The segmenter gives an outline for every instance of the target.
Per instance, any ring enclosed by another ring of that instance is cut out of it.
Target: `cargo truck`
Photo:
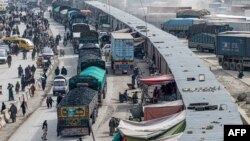
[[[216,54],[218,58],[219,63],[222,67],[223,69],[228,70],[235,70],[239,71],[244,70],[249,70],[250,66],[250,32],[230,31],[231,32],[224,32],[217,35],[216,40]]]
[[[221,32],[230,31],[231,31],[234,29],[228,25],[222,24],[217,25],[215,24],[210,25],[206,24],[198,24],[190,27],[189,26],[188,35],[188,44],[189,48],[195,48],[199,51],[203,52],[203,51],[207,50],[210,52],[214,52],[215,47],[215,43],[216,35]]]
[[[172,34],[178,37],[183,38],[187,36],[187,32],[190,26],[193,26],[191,25],[202,23],[200,22],[204,21],[196,18],[174,18],[169,20],[163,24],[163,30]]]
[[[57,114],[58,120],[57,129],[58,135],[65,136],[79,136],[90,135],[91,131],[92,123],[94,123],[97,117],[98,113],[97,106],[98,108],[98,92],[89,88],[82,86],[79,87],[71,90],[69,92],[62,100],[59,104],[57,110]]]
[[[215,47],[214,48],[215,44],[215,36],[217,35],[206,33],[199,33],[201,34],[197,34],[192,36],[188,39],[188,44],[189,48],[195,48],[199,51],[203,52],[204,50],[208,50],[209,52],[213,52]]]
[[[114,73],[121,74],[126,73],[128,74],[133,72],[134,66],[134,40],[130,33],[111,33],[111,67]]]
[[[69,90],[79,87],[77,86],[83,84],[89,88],[90,88],[97,91],[98,93],[98,105],[101,106],[102,104],[102,102],[106,95],[107,89],[107,83],[106,70],[104,69],[93,65],[86,68],[81,71],[80,74],[79,74],[75,76],[70,78],[69,81]]]
[[[79,52],[79,48],[80,44],[86,44],[91,43],[98,44],[98,32],[94,31],[95,30],[90,30],[90,28],[83,28],[82,30],[78,29],[80,30],[74,30],[74,32],[72,32],[73,40],[74,53],[78,54],[77,53]],[[83,26],[83,23],[82,24]]]

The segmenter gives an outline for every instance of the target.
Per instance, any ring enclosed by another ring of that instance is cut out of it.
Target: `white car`
[[[52,49],[48,47],[44,47],[42,51],[42,57],[43,55],[44,59],[48,59],[54,56],[54,53]]]
[[[7,54],[6,50],[2,49],[0,49],[0,63],[6,64],[7,60]]]
[[[0,50],[5,50],[8,54],[10,51],[10,49],[8,45],[6,44],[1,44],[0,42]]]
[[[105,55],[105,53],[110,52],[111,52],[111,44],[107,44],[103,46],[105,47],[102,48],[102,54]]]

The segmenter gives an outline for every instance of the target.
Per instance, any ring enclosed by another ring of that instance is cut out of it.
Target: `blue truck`
[[[221,33],[216,36],[216,53],[218,60],[219,64],[221,65],[223,69],[228,70],[235,70],[239,71],[244,70],[250,70],[250,32],[231,31],[229,32],[225,32]]]
[[[233,30],[233,28],[226,24],[208,24],[204,23],[206,24],[197,24],[190,27],[189,26],[188,35],[188,44],[189,48],[195,48],[199,51],[203,52],[203,51],[207,50],[210,52],[214,52],[216,39],[216,35],[220,33],[220,32],[231,31]]]
[[[133,72],[134,66],[134,40],[130,33],[111,33],[111,66],[113,70],[114,74],[121,74],[125,73],[129,74]]]
[[[196,34],[192,36],[188,39],[188,44],[189,48],[195,48],[199,51],[203,52],[204,50],[208,50],[209,52],[213,52],[215,47],[214,48],[215,44],[215,39],[216,35],[207,33],[199,33],[201,34]]]
[[[187,36],[187,32],[190,26],[193,26],[191,25],[202,23],[200,22],[204,21],[196,18],[174,18],[169,20],[163,24],[163,30],[172,34],[178,37],[183,38]]]

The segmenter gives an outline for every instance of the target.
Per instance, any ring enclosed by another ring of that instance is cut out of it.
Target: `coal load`
[[[202,33],[217,34],[221,32],[230,31],[231,31],[234,29],[227,24],[211,24],[201,23],[203,24],[198,24],[190,26],[188,30],[187,36],[189,37],[193,35]]]
[[[206,9],[199,10],[191,9],[181,9],[183,10],[178,10],[176,14],[176,17],[179,18],[200,18],[206,15],[210,15],[211,14],[210,11],[209,11]]]
[[[73,89],[69,91],[69,92],[62,100],[59,105],[59,107],[66,106],[74,106],[89,105],[93,99],[98,93],[98,92],[89,88],[85,87],[79,87],[74,89]]]

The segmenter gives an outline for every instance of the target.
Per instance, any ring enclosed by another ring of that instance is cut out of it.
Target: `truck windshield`
[[[65,84],[65,82],[63,81],[55,81],[54,84],[54,86],[64,86]]]

